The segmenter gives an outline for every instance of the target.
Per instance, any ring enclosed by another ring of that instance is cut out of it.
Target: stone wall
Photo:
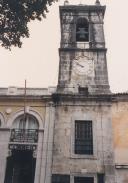
[[[72,101],[70,98],[70,102],[66,102],[60,103],[56,106],[55,121],[54,137],[53,160],[53,166],[52,170],[54,174],[58,173],[59,174],[68,174],[73,176],[76,175],[86,176],[91,174],[95,177],[99,173],[106,173],[106,183],[114,183],[115,181],[114,169],[115,169],[114,165],[113,146],[112,128],[111,117],[111,103],[103,102],[89,101],[83,102],[77,101],[72,98]],[[93,141],[94,155],[79,155],[74,153],[74,135],[75,133],[74,128],[75,124],[75,120],[91,120],[93,123]]]

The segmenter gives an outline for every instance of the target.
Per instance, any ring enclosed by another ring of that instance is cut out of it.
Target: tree
[[[48,6],[52,5],[53,1],[54,2],[58,0],[0,0],[0,45],[8,49],[11,49],[12,46],[21,47],[22,45],[22,43],[21,38],[28,37],[29,37],[29,35],[28,22],[29,22],[36,19],[41,20],[41,19],[46,17],[46,13],[48,12]]]

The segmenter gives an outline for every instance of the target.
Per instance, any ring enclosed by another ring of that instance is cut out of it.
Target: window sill
[[[128,164],[116,164],[115,167],[117,169],[128,169]]]
[[[92,155],[84,155],[76,154],[72,154],[71,157],[71,159],[86,159],[97,160],[96,156]]]

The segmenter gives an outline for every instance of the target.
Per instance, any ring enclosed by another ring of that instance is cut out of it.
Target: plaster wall
[[[16,100],[17,101],[13,100],[15,101],[10,100],[12,101],[6,100],[8,101],[4,100],[6,101],[1,102],[3,101],[0,102],[0,113],[2,113],[4,117],[4,123],[2,127],[4,127],[8,126],[7,121],[8,123],[8,119],[9,121],[11,117],[16,113],[18,113],[18,111],[24,111],[24,101],[20,101]],[[46,103],[44,103],[40,101],[28,101],[27,103],[26,101],[26,105],[25,103],[27,111],[29,112],[29,110],[32,110],[37,112],[42,118],[43,119],[44,119],[46,107]]]
[[[113,103],[112,108],[112,119],[113,127],[114,141],[115,159],[115,163],[117,164],[121,164],[123,165],[128,164],[128,102],[115,102],[117,103]]]
[[[38,140],[37,149],[35,152],[36,161],[35,180],[36,183],[43,182],[43,180],[41,180],[41,170],[42,165],[46,170],[47,164],[44,160],[46,160],[46,158],[51,158],[51,154],[50,157],[46,157],[50,155],[45,155],[45,157],[43,157],[43,155],[45,150],[47,154],[47,149],[48,147],[49,149],[53,146],[51,144],[53,142],[49,141],[49,132],[49,128],[45,122],[49,124],[49,123],[52,124],[53,118],[52,116],[52,120],[51,122],[51,117],[48,117],[52,114],[53,116],[54,114],[55,113],[48,110],[50,108],[51,104],[37,100],[35,101],[27,101],[26,104],[26,109],[28,113],[34,115],[37,119],[39,123],[39,127]],[[15,118],[22,114],[23,116],[24,112],[24,102],[21,100],[13,100],[15,101],[5,99],[5,100],[0,101],[0,118],[1,122],[0,131],[0,165],[2,165],[0,168],[0,183],[4,183],[6,168],[7,157],[11,156],[11,152],[8,147],[9,146],[11,131],[12,125]],[[48,146],[50,142],[50,144],[50,148]],[[47,143],[46,144],[46,145],[43,144]],[[53,150],[49,151],[52,152],[52,151]]]
[[[123,100],[123,101],[114,102],[112,106],[112,121],[113,125],[114,145],[115,159],[116,175],[116,179],[117,183],[127,183],[128,181],[128,102],[127,100]]]

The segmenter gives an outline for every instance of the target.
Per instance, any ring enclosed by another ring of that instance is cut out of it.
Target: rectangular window
[[[57,174],[53,174],[52,177],[52,183],[70,183],[70,175],[65,175]]]
[[[105,178],[104,174],[99,174],[101,173],[97,174],[97,177],[98,181],[96,182],[101,183],[105,183],[104,176]]]
[[[88,87],[79,87],[78,90],[80,94],[88,95]]]
[[[75,154],[85,154],[89,155],[93,154],[93,141],[92,126],[92,121],[75,121]]]
[[[74,177],[74,183],[94,183],[94,177]]]

